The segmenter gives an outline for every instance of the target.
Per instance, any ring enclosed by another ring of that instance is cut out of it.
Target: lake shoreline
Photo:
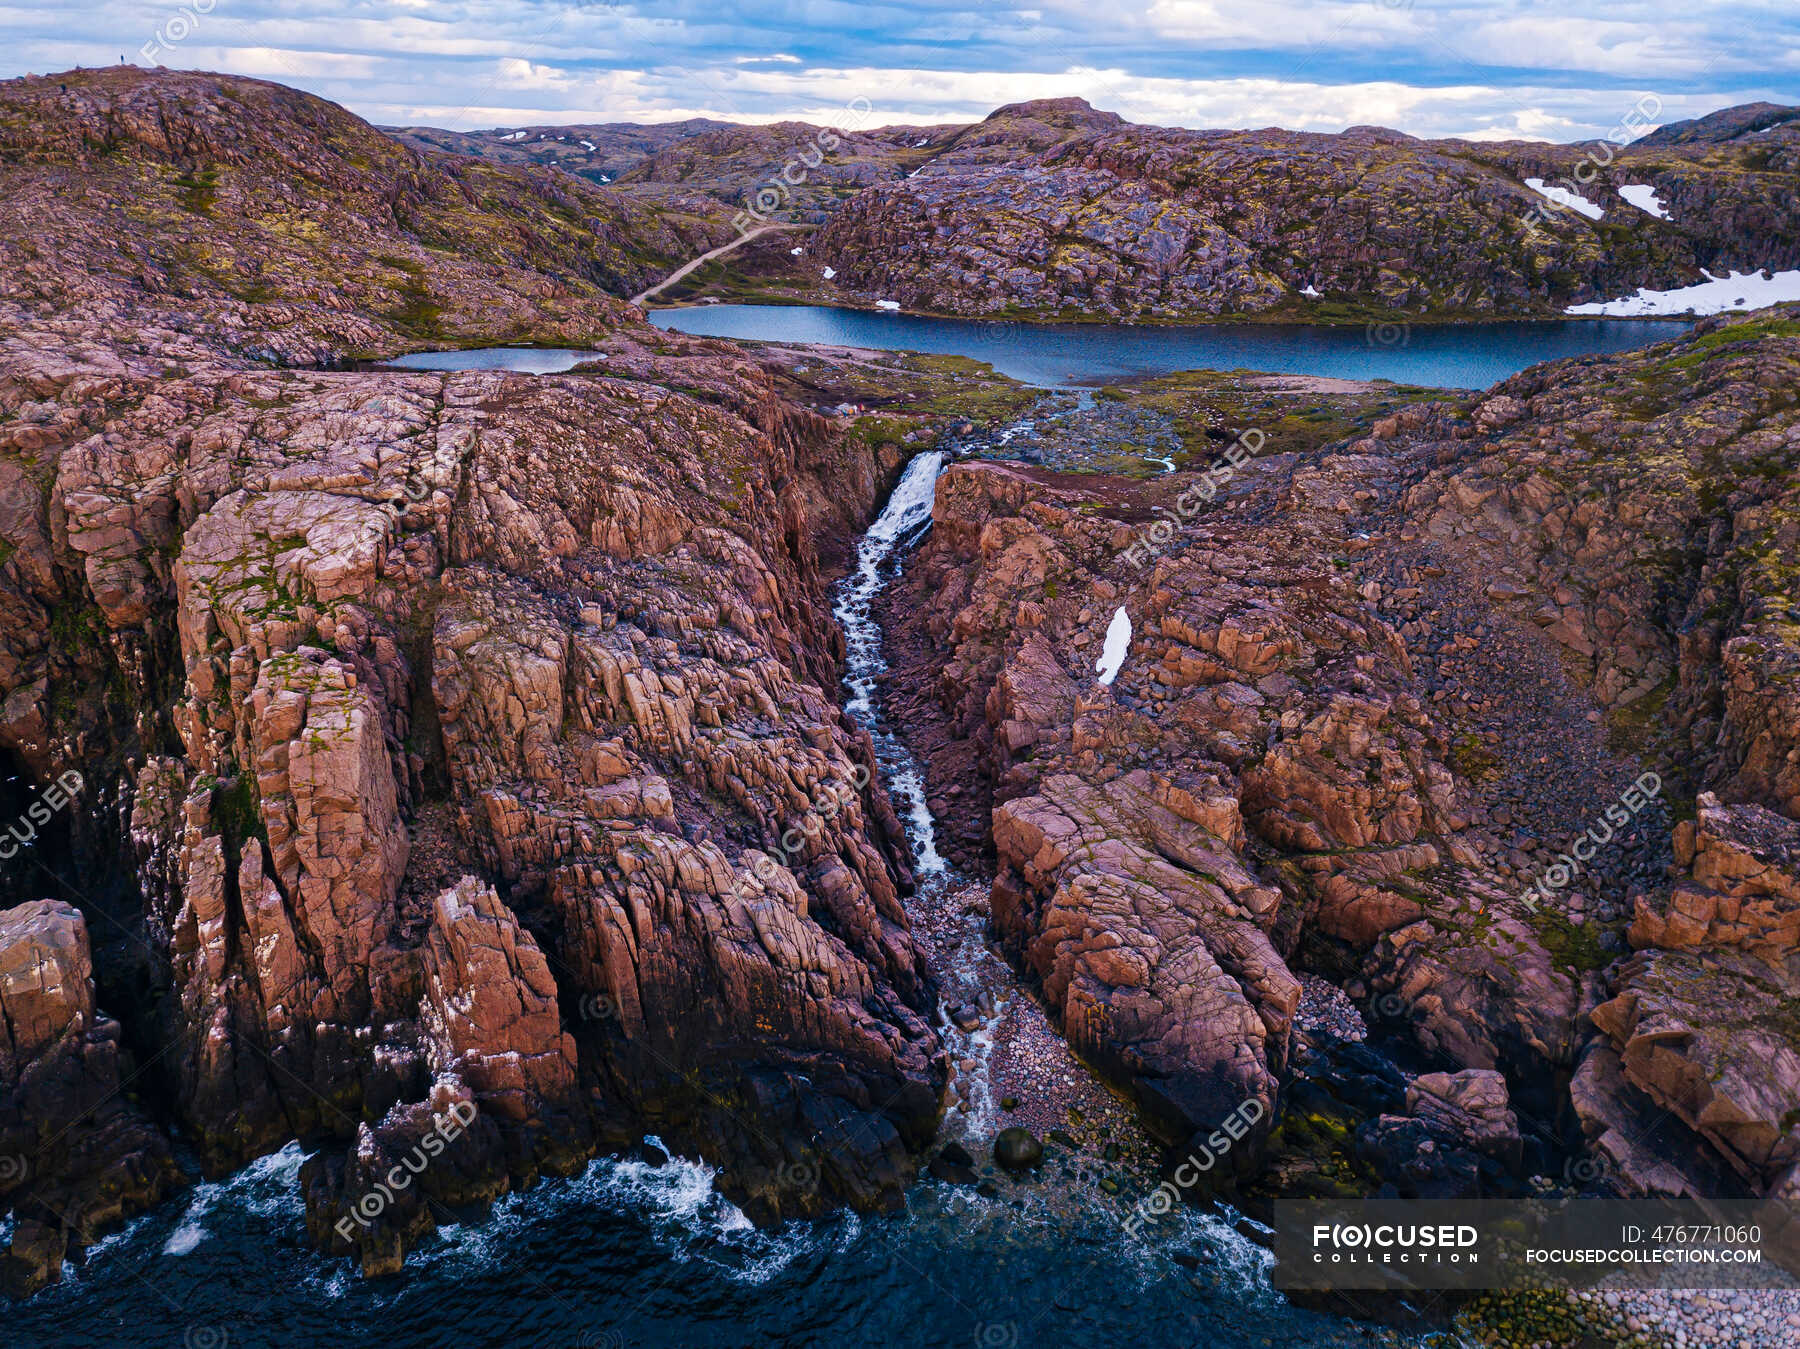
[[[829,349],[884,350],[967,357],[1027,386],[1048,389],[1091,388],[1134,378],[1197,370],[1347,380],[1360,386],[1372,380],[1464,390],[1484,389],[1533,365],[1561,358],[1605,355],[1648,347],[1679,336],[1693,325],[1683,319],[1605,319],[1599,327],[1584,319],[1512,319],[1450,325],[1390,321],[1356,325],[1265,320],[1254,322],[1067,324],[927,316],[821,306],[718,304],[654,310],[649,315],[654,327],[695,337]]]
[[[662,313],[754,306],[776,308],[825,308],[883,317],[892,316],[1050,328],[1062,326],[1115,326],[1151,329],[1200,327],[1218,325],[1254,325],[1353,328],[1373,324],[1402,323],[1415,327],[1450,328],[1499,323],[1546,323],[1616,321],[1618,316],[1550,310],[1541,313],[1501,314],[1488,312],[1424,313],[1378,309],[1321,315],[1301,310],[1288,310],[1165,317],[1115,316],[1082,311],[1052,315],[1030,314],[966,314],[927,308],[884,309],[873,303],[860,303],[837,295],[812,297],[773,292],[755,299],[722,300],[704,296],[640,307],[651,322]],[[1704,314],[1645,314],[1631,319],[1689,326]]]

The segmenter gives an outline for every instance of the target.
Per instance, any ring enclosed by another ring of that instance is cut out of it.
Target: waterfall
[[[870,609],[887,582],[884,566],[928,526],[935,499],[935,486],[947,455],[935,449],[918,455],[909,463],[883,510],[858,545],[856,571],[844,581],[834,611],[845,633],[847,650],[846,712],[871,734],[890,794],[906,824],[916,870],[922,879],[937,879],[948,875],[948,866],[936,848],[934,822],[927,806],[923,775],[903,742],[887,728],[875,704],[875,688],[887,664],[882,648],[882,632]]]

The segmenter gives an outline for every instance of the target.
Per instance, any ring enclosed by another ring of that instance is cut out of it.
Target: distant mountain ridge
[[[1389,128],[1357,125],[1335,135],[1281,130],[1192,130],[1135,124],[1073,96],[1008,104],[970,125],[835,130],[798,121],[756,126],[698,121],[670,125],[499,129],[461,138],[417,128],[398,134],[411,145],[559,165],[619,164],[618,189],[688,213],[737,213],[740,223],[776,219],[824,225],[801,265],[771,247],[740,255],[735,292],[865,305],[888,299],[912,310],[991,317],[1179,319],[1236,315],[1328,319],[1561,314],[1569,305],[1694,284],[1710,273],[1800,267],[1800,108],[1753,103],[1666,126],[1631,143],[1423,140]]]

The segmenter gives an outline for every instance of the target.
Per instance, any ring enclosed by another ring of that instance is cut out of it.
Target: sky
[[[328,97],[380,125],[428,124],[458,130],[565,122],[657,122],[704,116],[757,123],[783,119],[868,124],[974,122],[1005,102],[1075,94],[1135,121],[1194,128],[1275,126],[1327,132],[1373,123],[1419,135],[1571,141],[1615,134],[1637,106],[1657,124],[1748,101],[1800,102],[1800,0],[1565,0],[1040,0],[1029,7],[936,0],[725,0],[637,4],[595,0],[185,0],[165,4],[72,0],[23,5],[0,0],[0,77],[125,61],[260,76]]]

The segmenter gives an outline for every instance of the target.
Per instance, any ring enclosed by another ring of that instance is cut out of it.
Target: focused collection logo
[[[1368,1223],[1317,1223],[1310,1228],[1313,1264],[1352,1265],[1411,1265],[1461,1263],[1474,1264],[1481,1258],[1477,1247],[1480,1237],[1476,1228],[1470,1224]]]

